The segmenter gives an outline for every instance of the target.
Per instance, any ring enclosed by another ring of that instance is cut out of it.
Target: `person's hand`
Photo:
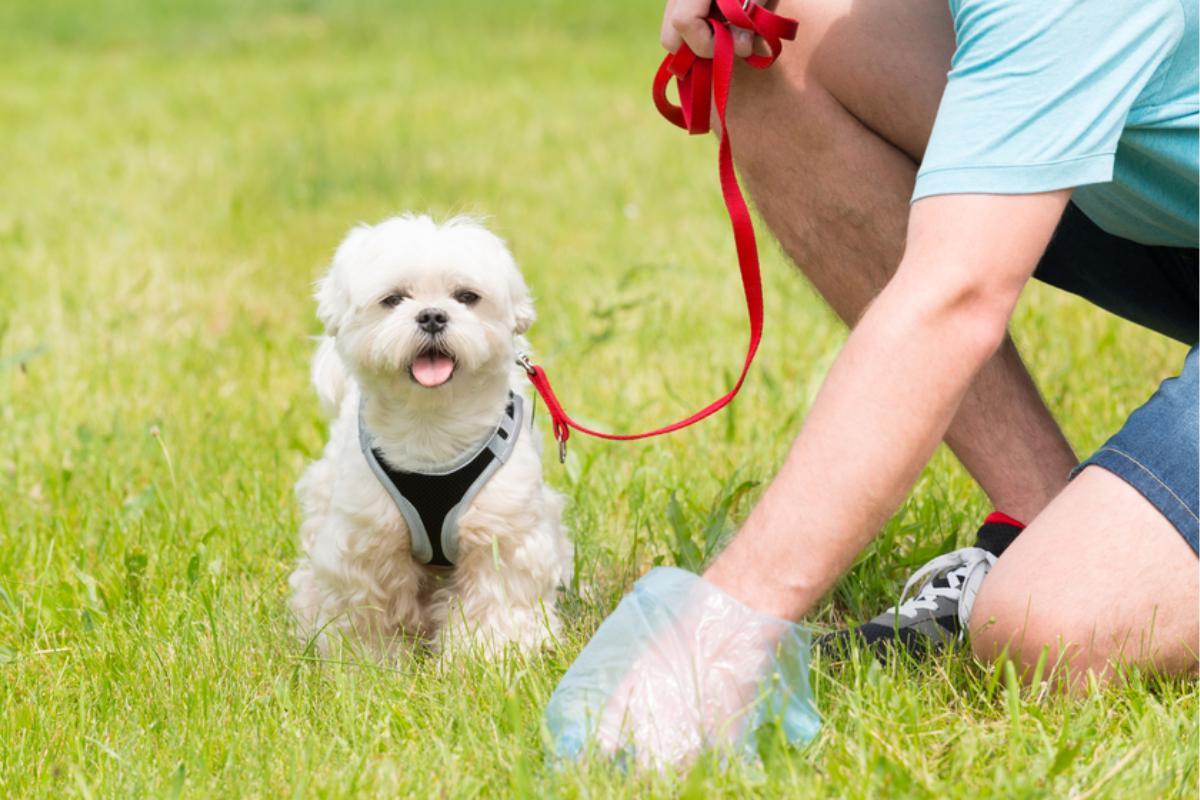
[[[808,632],[791,623],[755,612],[702,579],[679,569],[661,568],[648,573],[603,624],[559,684],[546,710],[546,721],[557,756],[581,756],[589,743],[601,754],[629,759],[642,767],[686,766],[702,749],[715,748],[753,758],[753,731],[776,718],[790,740],[803,742],[814,735],[819,724],[808,687]]]
[[[674,54],[684,41],[696,55],[705,58],[711,58],[713,54],[713,35],[706,18],[710,15],[711,0],[668,0],[665,7],[661,31],[661,45]],[[733,35],[735,56],[746,57],[754,53],[755,39],[751,31],[731,26]],[[759,5],[770,5],[765,2],[758,2]]]
[[[631,754],[640,766],[688,765],[703,748],[729,749],[734,747],[748,723],[759,690],[758,681],[772,657],[781,631],[776,626],[756,624],[753,612],[716,593],[692,599],[678,610],[679,616],[653,634],[637,657],[633,658],[621,682],[608,698],[595,735],[600,751],[608,755]]]

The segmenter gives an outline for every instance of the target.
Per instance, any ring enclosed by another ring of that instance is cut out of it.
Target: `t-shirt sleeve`
[[[1183,17],[1177,0],[1105,0],[1099,3],[1076,0],[960,0],[952,5],[957,45],[943,98],[917,179],[913,199],[939,194],[960,193],[1022,194],[1040,192],[1111,181],[1115,151],[1130,110],[1182,37]]]

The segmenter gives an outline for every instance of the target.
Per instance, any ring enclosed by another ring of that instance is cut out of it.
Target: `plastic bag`
[[[756,757],[754,732],[776,719],[790,742],[803,743],[813,739],[820,725],[809,685],[810,631],[793,623],[753,611],[702,578],[678,568],[656,568],[641,578],[599,629],[561,680],[544,712],[553,756],[578,759],[593,741],[600,752],[646,767],[685,766],[703,749],[714,748],[752,760]]]

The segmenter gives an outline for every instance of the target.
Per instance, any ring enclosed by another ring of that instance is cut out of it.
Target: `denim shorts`
[[[1191,346],[1179,375],[1166,379],[1146,402],[1132,413],[1120,429],[1102,447],[1073,471],[1072,477],[1088,465],[1097,465],[1115,474],[1135,488],[1169,520],[1193,549],[1198,552],[1200,489],[1200,411],[1197,354],[1200,265],[1197,249],[1143,245],[1108,234],[1091,222],[1073,203],[1069,205],[1034,275],[1039,280],[1078,295],[1111,312]]]

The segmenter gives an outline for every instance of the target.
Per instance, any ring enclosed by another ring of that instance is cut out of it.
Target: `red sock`
[[[989,514],[984,521],[984,525],[995,523],[999,523],[1013,526],[1019,529],[1024,529],[1025,524],[1006,514],[997,510]]]
[[[994,511],[986,517],[984,522],[977,534],[976,546],[986,550],[999,557],[1024,528],[1024,524],[1012,517],[999,511]]]

